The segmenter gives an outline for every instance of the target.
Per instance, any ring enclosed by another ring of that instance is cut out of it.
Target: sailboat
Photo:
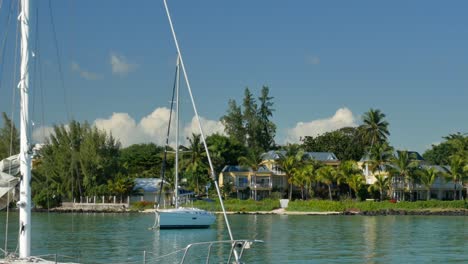
[[[28,132],[30,124],[29,117],[29,100],[28,96],[29,86],[29,56],[31,53],[28,46],[29,40],[29,0],[21,0],[20,4],[21,8],[19,18],[21,26],[21,51],[20,80],[18,87],[20,91],[20,151],[19,155],[20,173],[19,183],[20,187],[19,198],[17,205],[19,212],[19,245],[18,256],[14,255],[9,255],[4,259],[0,259],[0,263],[59,263],[56,261],[48,261],[41,258],[31,256],[31,236],[32,232],[31,217],[31,186],[32,146],[29,140],[30,136]],[[182,70],[183,74],[190,97],[201,136],[208,160],[210,170],[223,212],[224,222],[229,235],[229,240],[221,240],[195,243],[188,245],[182,249],[175,249],[174,253],[183,252],[182,263],[187,260],[190,249],[194,246],[205,245],[208,251],[206,259],[208,263],[212,254],[211,251],[213,245],[220,244],[224,244],[231,245],[227,255],[227,263],[241,263],[241,259],[245,249],[250,248],[251,244],[263,241],[241,239],[235,240],[233,236],[221,197],[221,193],[218,185],[205,138],[197,111],[181,53],[172,22],[166,0],[163,1],[176,47],[178,56],[178,69]],[[176,208],[168,210],[159,210],[160,229],[172,226],[183,226],[206,227],[212,224],[215,218],[211,213],[195,208],[183,208],[178,206],[178,199],[176,199]],[[5,191],[9,193],[12,189],[9,187],[16,182],[12,178],[6,177],[6,187]],[[187,214],[193,222],[191,225],[186,225]],[[178,183],[176,181],[176,195],[178,195],[177,187]],[[167,255],[159,257],[162,259]]]
[[[156,218],[155,223],[155,227],[161,229],[173,229],[196,228],[207,228],[214,223],[216,218],[214,214],[208,211],[191,207],[181,207],[180,202],[178,182],[179,182],[179,112],[180,64],[180,55],[177,56],[176,71],[176,75],[174,83],[175,101],[171,100],[171,113],[174,103],[176,104],[175,117],[175,170],[174,181],[175,185],[174,192],[174,202],[175,208],[167,209],[159,209],[160,202],[158,202],[157,208],[155,210]],[[171,121],[171,117],[169,120],[168,131],[166,142],[165,152],[167,155],[167,150],[169,139]],[[165,166],[166,162],[164,160],[162,171],[162,177],[161,186],[164,180]],[[162,185],[160,189],[159,201],[161,200]]]

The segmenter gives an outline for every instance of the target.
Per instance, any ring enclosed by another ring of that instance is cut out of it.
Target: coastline
[[[398,210],[392,209],[372,211],[365,211],[349,210],[341,212],[337,211],[289,211],[282,208],[281,208],[270,211],[228,211],[227,214],[232,215],[238,214],[251,215],[300,215],[323,216],[333,215],[354,216],[375,216],[398,215],[428,215],[451,216],[468,216],[468,209],[441,209],[437,208],[431,209],[403,210]],[[147,213],[154,213],[154,209],[147,209],[140,211],[127,209],[111,210],[96,210],[96,208],[90,209],[58,208],[47,210],[33,210],[36,212],[70,213]],[[213,212],[216,214],[222,214],[222,212]]]

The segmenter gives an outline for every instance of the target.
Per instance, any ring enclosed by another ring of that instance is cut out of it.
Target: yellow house
[[[242,199],[247,199],[249,198],[257,200],[269,197],[273,191],[285,192],[288,188],[288,184],[286,174],[282,171],[276,161],[280,158],[281,152],[270,151],[262,154],[262,161],[258,170],[259,171],[254,171],[250,168],[237,165],[228,165],[224,167],[219,177],[219,185],[222,186],[228,182],[232,185],[233,191],[237,193],[237,198]],[[317,160],[327,165],[334,166],[338,166],[340,162],[334,154],[330,152],[308,152],[305,153],[308,158]]]

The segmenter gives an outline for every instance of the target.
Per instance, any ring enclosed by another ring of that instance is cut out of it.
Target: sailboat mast
[[[30,185],[31,179],[31,158],[28,132],[29,124],[29,100],[28,96],[29,82],[29,46],[29,0],[21,0],[21,12],[19,17],[21,26],[21,59],[19,88],[20,90],[20,149],[20,171],[21,175],[20,190],[20,199],[18,203],[19,211],[19,258],[25,258],[30,256],[31,237],[31,189]]]
[[[180,67],[179,60],[180,62],[179,55],[177,56],[176,79],[176,110],[175,135],[175,143],[176,147],[175,152],[175,179],[174,183],[175,185],[174,189],[175,195],[175,207],[178,208],[179,206],[179,198],[178,181],[179,173],[178,169],[179,167],[178,163],[179,159],[178,157],[179,151],[179,96],[180,74]]]

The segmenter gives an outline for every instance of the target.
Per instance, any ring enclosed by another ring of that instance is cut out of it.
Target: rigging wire
[[[53,13],[51,0],[49,0],[48,3],[50,18],[53,36],[56,55],[57,59],[57,63],[59,74],[60,83],[63,90],[64,95],[64,99],[65,109],[68,123],[70,120],[70,112],[68,100],[67,101],[68,95],[67,90],[65,85],[64,76],[62,68],[60,51],[59,51],[57,35],[56,30]]]
[[[10,126],[10,139],[9,156],[12,157],[13,147],[13,127],[14,113],[16,98],[16,86],[14,83],[16,79],[17,75],[18,50],[19,32],[19,22],[17,19],[16,26],[15,49],[14,69],[13,73],[12,86],[11,84],[13,90],[12,95],[11,121]],[[7,195],[7,205],[6,209],[7,209],[6,221],[5,244],[5,251],[8,252],[8,237],[9,209],[10,197],[11,196]],[[18,249],[19,245],[19,239],[20,233],[18,233],[18,238],[15,253]],[[11,174],[11,164],[10,162],[9,171],[10,176]],[[19,1],[17,7],[19,13],[20,5]]]
[[[3,71],[5,63],[4,64],[6,47],[11,20],[12,15],[14,7],[13,2],[15,1],[11,1],[10,4],[7,18],[6,27],[6,28],[2,42],[2,45],[0,55],[0,88],[1,86],[2,80],[1,76],[3,75]],[[1,8],[1,3],[0,5],[0,10]]]

